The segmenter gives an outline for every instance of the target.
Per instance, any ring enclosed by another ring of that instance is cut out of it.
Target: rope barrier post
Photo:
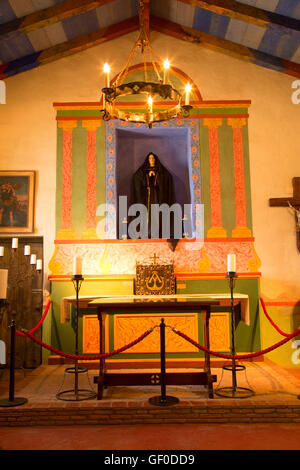
[[[66,368],[65,373],[74,373],[74,389],[62,391],[57,393],[56,396],[58,399],[68,401],[80,401],[96,397],[96,393],[94,391],[90,390],[79,389],[78,384],[79,373],[89,372],[86,368],[78,366],[78,360],[77,356],[79,355],[78,336],[78,327],[79,305],[79,293],[82,283],[84,279],[81,274],[74,274],[72,279],[76,294],[76,303],[75,326],[75,354],[74,367],[70,367]]]
[[[28,400],[22,397],[15,398],[15,338],[16,332],[15,321],[16,320],[12,319],[10,327],[11,331],[10,350],[10,364],[9,387],[9,398],[0,400],[0,407],[10,407],[17,406],[25,404]]]
[[[165,406],[171,405],[175,404],[179,402],[178,398],[171,396],[166,396],[166,373],[165,350],[165,325],[164,320],[162,317],[160,327],[160,344],[161,366],[160,382],[161,384],[161,395],[159,396],[152,397],[149,399],[149,403],[154,405]]]
[[[239,371],[245,370],[245,366],[236,364],[236,360],[235,337],[235,321],[234,298],[233,292],[234,290],[235,280],[237,277],[237,273],[232,271],[228,271],[226,276],[229,280],[229,284],[231,297],[231,349],[232,361],[231,365],[224,365],[223,368],[224,370],[228,370],[232,372],[232,386],[219,388],[215,390],[216,395],[226,398],[248,398],[254,395],[254,391],[250,389],[243,387],[238,387],[237,384],[236,372]]]

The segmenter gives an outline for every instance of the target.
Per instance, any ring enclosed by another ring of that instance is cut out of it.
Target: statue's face
[[[151,167],[155,166],[155,158],[153,154],[150,154],[148,158],[149,158],[149,163]]]

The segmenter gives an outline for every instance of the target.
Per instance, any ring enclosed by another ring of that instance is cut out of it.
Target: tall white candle
[[[234,254],[228,254],[227,257],[227,272],[236,272],[236,255]]]
[[[189,106],[190,102],[190,98],[191,86],[189,83],[187,83],[185,89],[185,105],[188,106]]]
[[[35,265],[36,263],[36,254],[32,254],[30,258],[30,264]]]
[[[103,70],[106,75],[106,87],[109,88],[110,86],[110,67],[108,63],[105,63],[104,66]]]
[[[37,259],[36,266],[36,270],[40,270],[41,272],[42,268],[42,261],[41,259]]]
[[[24,254],[25,256],[29,256],[30,254],[30,245],[25,245],[24,248]]]
[[[17,249],[18,247],[18,238],[12,238],[12,248]]]
[[[169,73],[170,63],[168,59],[166,59],[164,63],[164,77],[163,82],[164,84],[168,84],[169,80]]]
[[[4,255],[4,246],[0,246],[0,257],[3,257]]]
[[[152,114],[153,110],[153,100],[151,96],[149,96],[148,101],[148,105],[149,113]]]
[[[75,257],[73,263],[73,275],[81,275],[82,273],[82,259],[79,257]]]
[[[0,269],[0,298],[2,299],[6,299],[7,297],[7,288],[8,270],[6,269]]]

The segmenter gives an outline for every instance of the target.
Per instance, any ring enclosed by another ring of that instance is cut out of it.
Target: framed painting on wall
[[[21,233],[25,232],[32,233],[33,231],[34,217],[34,201],[35,171],[0,171],[0,233]]]

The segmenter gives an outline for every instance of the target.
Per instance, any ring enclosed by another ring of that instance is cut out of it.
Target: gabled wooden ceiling
[[[158,31],[185,41],[196,43],[265,67],[300,78],[300,0],[144,0],[145,26],[151,31]],[[139,0],[0,0],[0,80],[56,60],[139,29]]]

